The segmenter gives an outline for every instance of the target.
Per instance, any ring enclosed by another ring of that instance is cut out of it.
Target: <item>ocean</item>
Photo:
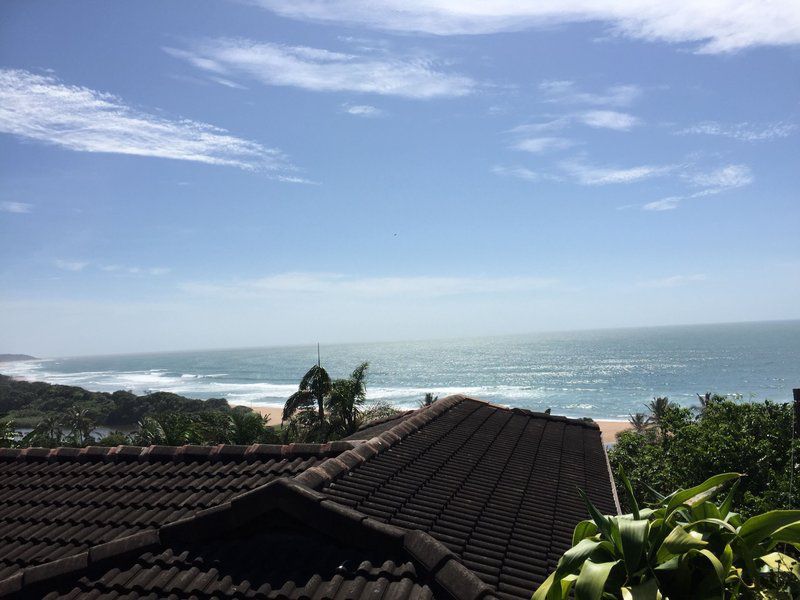
[[[603,330],[433,341],[322,345],[322,364],[333,377],[345,377],[360,361],[370,361],[367,390],[368,400],[383,400],[402,407],[415,407],[427,391],[441,396],[462,393],[501,404],[538,410],[551,409],[553,414],[622,420],[656,396],[665,396],[686,406],[697,404],[697,393],[741,394],[745,398],[790,401],[792,388],[800,387],[800,321],[770,322]],[[167,391],[195,398],[223,397],[233,404],[280,405],[295,390],[301,377],[317,360],[316,345],[254,348],[63,358],[0,364],[0,372],[25,379],[80,386],[95,391],[129,390],[139,394],[155,391]]]

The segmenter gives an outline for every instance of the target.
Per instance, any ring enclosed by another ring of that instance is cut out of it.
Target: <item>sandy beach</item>
[[[269,416],[269,425],[280,425],[282,414],[282,407],[268,406],[242,405],[252,409],[253,411],[257,412],[263,416]]]
[[[631,425],[625,421],[596,420],[596,422],[599,426],[601,430],[602,438],[604,444],[615,443],[617,433],[630,429],[631,429]]]
[[[624,421],[596,420],[600,427],[604,444],[614,443],[616,438],[616,433],[626,430],[630,428],[630,424]],[[262,415],[266,415],[270,417],[269,424],[276,425],[281,423],[282,408],[271,406],[255,406],[245,405]]]

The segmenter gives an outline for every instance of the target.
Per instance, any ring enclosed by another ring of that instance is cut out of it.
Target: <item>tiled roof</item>
[[[363,447],[359,447],[301,475],[298,479],[319,487],[328,497],[381,521],[405,528],[425,530],[461,557],[464,563],[504,598],[528,598],[555,566],[561,554],[570,547],[573,527],[588,514],[576,490],[581,487],[602,512],[618,513],[606,457],[596,423],[516,409],[512,410],[461,397],[443,399]],[[380,443],[388,446],[361,463],[353,465],[354,459]],[[332,477],[320,482],[315,479],[324,466]],[[329,466],[336,463],[348,466],[336,472]]]
[[[92,548],[86,552],[40,566],[27,568],[0,582],[0,596],[55,599],[172,598],[390,599],[394,600],[415,599],[479,600],[493,598],[491,590],[459,562],[455,555],[427,534],[386,525],[327,499],[324,495],[284,478],[181,521]]]
[[[407,419],[413,416],[423,408],[416,410],[411,410],[387,417],[373,420],[365,424],[354,433],[343,439],[348,440],[368,440],[381,434],[398,425]]]
[[[40,564],[84,551],[91,546],[171,522],[224,502],[235,496],[261,486],[279,477],[291,477],[353,446],[345,441],[328,444],[258,445],[248,446],[118,447],[114,448],[0,449],[0,579],[7,577],[22,567]]]
[[[326,460],[310,463],[292,479],[282,478],[238,496],[234,491],[220,504],[181,521],[154,526],[133,536],[90,548],[81,547],[68,558],[24,569],[0,582],[0,593],[27,597],[274,598],[529,598],[570,543],[572,527],[588,515],[576,492],[580,486],[603,512],[618,512],[600,432],[594,423],[497,406],[455,395],[399,419],[393,427]],[[83,463],[69,459],[59,466],[68,474]],[[23,475],[31,491],[36,478]],[[236,477],[238,465],[226,475]]]

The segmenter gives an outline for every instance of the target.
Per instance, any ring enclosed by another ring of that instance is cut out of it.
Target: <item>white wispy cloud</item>
[[[53,262],[58,269],[74,272],[82,271],[90,264],[86,261],[58,259]]]
[[[782,122],[759,124],[746,122],[733,124],[724,124],[713,121],[706,121],[675,132],[680,135],[696,134],[718,136],[750,142],[765,141],[788,137],[797,131],[797,124]]]
[[[11,201],[4,201],[0,203],[0,212],[5,212],[9,213],[22,214],[29,213],[33,210],[33,205],[28,203],[19,202]]]
[[[680,205],[681,200],[685,199],[687,196],[671,196],[659,200],[646,203],[641,206],[642,210],[659,212],[663,211],[674,210]],[[630,205],[623,208],[629,208],[637,205]]]
[[[346,91],[420,99],[464,96],[473,93],[477,86],[476,82],[467,76],[444,71],[440,62],[432,58],[392,56],[386,53],[365,55],[339,52],[304,46],[293,46],[275,43],[261,43],[244,39],[217,39],[190,50],[171,48],[164,48],[170,55],[188,61],[196,67],[217,76],[234,77],[245,77],[267,85],[296,87],[314,91]]]
[[[583,185],[592,186],[614,184],[626,184],[661,176],[673,171],[675,167],[671,165],[644,165],[621,168],[591,165],[580,161],[565,161],[560,164],[560,168],[573,182]]]
[[[671,43],[694,43],[699,53],[723,53],[756,46],[800,44],[800,5],[794,0],[717,0],[713,1],[681,0],[666,2],[655,0],[598,0],[591,2],[580,0],[506,0],[495,2],[466,2],[462,0],[306,0],[253,0],[262,6],[283,16],[307,20],[366,25],[375,28],[394,31],[431,33],[439,35],[482,34],[545,27],[566,23],[598,22],[605,23],[612,34],[638,39]]]
[[[640,207],[644,210],[657,212],[677,209],[683,200],[690,200],[715,195],[751,184],[755,179],[750,168],[746,165],[740,164],[731,164],[708,171],[695,171],[683,173],[682,178],[695,187],[701,187],[700,190],[682,195],[674,195],[658,200],[646,203]]]
[[[552,287],[558,282],[554,279],[531,277],[446,277],[424,276],[388,277],[358,277],[333,273],[313,273],[292,272],[271,275],[262,278],[219,282],[187,282],[179,285],[183,291],[202,295],[225,297],[266,297],[289,294],[336,296],[375,297],[397,296],[408,297],[435,297],[472,294],[522,292],[539,290]]]
[[[172,269],[165,267],[150,267],[128,266],[113,264],[100,266],[100,269],[106,272],[131,275],[148,275],[159,276],[169,274]]]
[[[753,182],[754,178],[751,170],[747,165],[739,164],[730,164],[710,171],[694,173],[688,175],[688,179],[696,185],[702,186],[708,190],[725,190],[745,186]]]
[[[549,80],[539,83],[539,89],[545,101],[552,103],[565,104],[579,104],[603,106],[629,106],[643,94],[640,86],[632,84],[610,86],[599,92],[587,92],[580,89],[574,81],[564,80]]]
[[[568,139],[560,137],[536,137],[532,138],[523,138],[514,143],[513,148],[519,150],[532,153],[541,153],[556,150],[560,150],[569,148],[573,146],[574,142]]]
[[[76,151],[110,153],[155,157],[237,167],[248,170],[264,170],[279,179],[296,177],[290,172],[295,170],[283,153],[246,139],[234,136],[222,129],[200,122],[184,119],[168,119],[147,113],[127,105],[116,96],[84,87],[67,85],[53,77],[35,74],[24,70],[2,69],[0,73],[0,132],[56,145]]]
[[[661,288],[672,288],[707,281],[708,277],[704,274],[693,274],[691,275],[676,275],[662,278],[643,281],[638,284],[640,287]]]
[[[342,109],[347,113],[351,115],[370,118],[379,117],[384,115],[384,111],[376,107],[369,105],[359,105],[346,103],[342,105]]]
[[[517,166],[506,166],[499,165],[492,167],[491,171],[496,175],[506,177],[512,177],[532,182],[537,182],[551,178],[550,176],[533,171],[525,167]]]
[[[550,181],[569,182],[584,186],[598,186],[616,184],[627,184],[666,175],[676,169],[676,165],[641,165],[630,167],[614,167],[593,165],[578,159],[560,161],[549,171],[533,171],[523,166],[495,166],[491,169],[493,173],[499,176],[513,177],[532,182]]]
[[[629,113],[611,110],[590,110],[586,111],[569,113],[537,122],[522,124],[511,129],[507,132],[517,136],[527,136],[542,137],[542,139],[557,139],[552,133],[567,129],[576,125],[583,125],[598,129],[610,129],[616,131],[628,131],[642,123],[641,119]]]
[[[586,125],[595,128],[602,128],[620,131],[627,131],[641,123],[640,119],[630,114],[611,110],[595,110],[581,113],[575,117]]]

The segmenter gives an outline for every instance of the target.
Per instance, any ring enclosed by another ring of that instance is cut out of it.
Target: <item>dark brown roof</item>
[[[348,440],[368,440],[381,434],[398,425],[408,418],[412,417],[422,409],[405,411],[391,416],[373,420],[365,424],[354,433],[343,439]]]
[[[464,564],[505,598],[527,598],[553,569],[562,553],[570,547],[573,527],[588,514],[576,490],[583,489],[600,510],[610,514],[618,512],[605,453],[596,423],[516,409],[511,410],[463,397],[449,397],[438,402],[368,443],[302,474],[298,479],[320,488],[328,497],[381,521],[405,528],[425,530],[462,558]],[[378,452],[364,463],[354,464],[356,459],[373,448]],[[333,476],[318,483],[316,474],[324,468]],[[331,464],[347,465],[334,474]]]
[[[403,418],[386,431],[331,458],[311,464],[292,479],[279,479],[243,494],[230,493],[221,504],[178,522],[152,523],[135,536],[67,554],[68,558],[21,570],[0,583],[0,593],[32,597],[141,597],[410,598],[528,598],[570,543],[572,527],[588,515],[576,492],[580,486],[604,512],[617,512],[609,470],[596,424],[497,406],[455,395]],[[14,485],[36,489],[36,478],[22,473]],[[65,477],[84,463],[65,458]],[[226,476],[235,478],[238,466]],[[185,487],[193,480],[188,472]]]
[[[187,519],[100,545],[80,554],[35,567],[29,567],[0,582],[0,596],[58,599],[91,597],[106,600],[113,598],[194,598],[415,599],[475,600],[493,597],[490,590],[445,547],[425,533],[388,526],[327,499],[325,495],[286,479],[281,479]]]
[[[224,502],[235,496],[261,486],[276,478],[293,476],[353,446],[345,441],[328,444],[258,445],[248,446],[118,447],[114,448],[0,449],[0,580],[23,567],[40,564],[82,552],[92,546],[171,522]]]

